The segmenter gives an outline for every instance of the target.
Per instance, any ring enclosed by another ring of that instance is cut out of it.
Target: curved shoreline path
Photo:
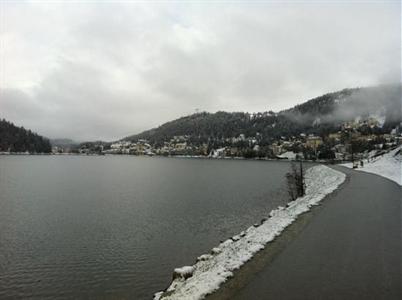
[[[320,210],[280,253],[257,273],[246,279],[248,283],[241,289],[234,293],[232,289],[230,299],[366,299],[402,299],[402,226],[401,221],[402,187],[391,181],[376,175],[352,170],[335,165],[334,169],[347,173],[348,178],[333,197],[324,202]],[[225,298],[223,293],[219,299]]]

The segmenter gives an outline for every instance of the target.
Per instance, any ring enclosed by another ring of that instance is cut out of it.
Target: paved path
[[[340,167],[334,167],[349,175],[347,181],[340,189],[333,198],[328,199],[320,210],[286,248],[277,255],[274,260],[251,278],[249,283],[231,299],[273,299],[277,300],[300,299],[402,299],[402,231],[401,218],[402,188],[393,182],[381,177]]]

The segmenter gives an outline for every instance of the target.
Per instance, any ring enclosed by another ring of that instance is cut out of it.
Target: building
[[[272,143],[274,144],[270,145],[270,149],[271,149],[273,154],[276,156],[282,153],[283,152],[282,150],[282,146],[277,144],[278,143]]]
[[[183,151],[187,149],[187,143],[185,142],[181,143],[176,143],[175,146],[174,145],[176,151]]]
[[[306,146],[313,149],[317,149],[319,146],[323,144],[323,141],[321,137],[317,136],[308,136],[306,142]]]
[[[328,138],[333,140],[338,141],[341,139],[341,132],[336,132],[338,133],[330,133],[328,136]]]

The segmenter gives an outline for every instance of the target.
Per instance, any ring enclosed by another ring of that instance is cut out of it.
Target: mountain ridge
[[[382,85],[382,86],[358,88],[349,88],[319,96],[285,110],[276,113],[268,111],[258,113],[230,112],[219,111],[215,113],[202,112],[182,117],[165,123],[158,127],[147,130],[137,134],[126,137],[120,140],[133,141],[144,139],[156,144],[160,144],[176,136],[189,136],[193,143],[204,143],[214,139],[220,139],[237,136],[242,133],[248,136],[262,135],[262,144],[268,144],[279,137],[297,135],[303,133],[311,133],[320,135],[339,130],[344,122],[353,121],[356,117],[369,118],[380,112],[385,120],[377,129],[381,131],[388,131],[401,123],[401,105],[400,101],[401,85]]]

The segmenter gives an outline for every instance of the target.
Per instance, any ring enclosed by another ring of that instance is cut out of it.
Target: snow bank
[[[297,199],[289,203],[286,208],[280,207],[270,212],[269,218],[263,219],[260,224],[255,224],[244,231],[223,242],[218,246],[212,249],[210,254],[201,255],[191,269],[192,276],[185,278],[181,276],[174,278],[170,285],[165,291],[154,294],[154,300],[165,299],[202,299],[207,295],[218,289],[220,285],[233,275],[233,271],[239,268],[245,263],[253,257],[253,255],[265,247],[267,243],[273,241],[285,228],[296,220],[297,216],[309,210],[311,206],[317,205],[325,196],[335,190],[345,179],[345,175],[326,166],[320,165],[311,168],[306,171],[306,196]]]
[[[181,278],[185,279],[191,277],[193,274],[194,270],[194,266],[185,266],[183,267],[174,269],[173,278]]]
[[[277,156],[277,157],[291,160],[295,160],[297,155],[296,153],[289,151],[287,152],[286,152],[282,154]]]
[[[393,181],[402,186],[402,146],[399,147],[381,156],[376,157],[373,161],[368,162],[363,159],[364,165],[363,167],[358,166],[357,170],[376,174],[389,179]],[[352,163],[342,164],[347,167],[352,168]]]

